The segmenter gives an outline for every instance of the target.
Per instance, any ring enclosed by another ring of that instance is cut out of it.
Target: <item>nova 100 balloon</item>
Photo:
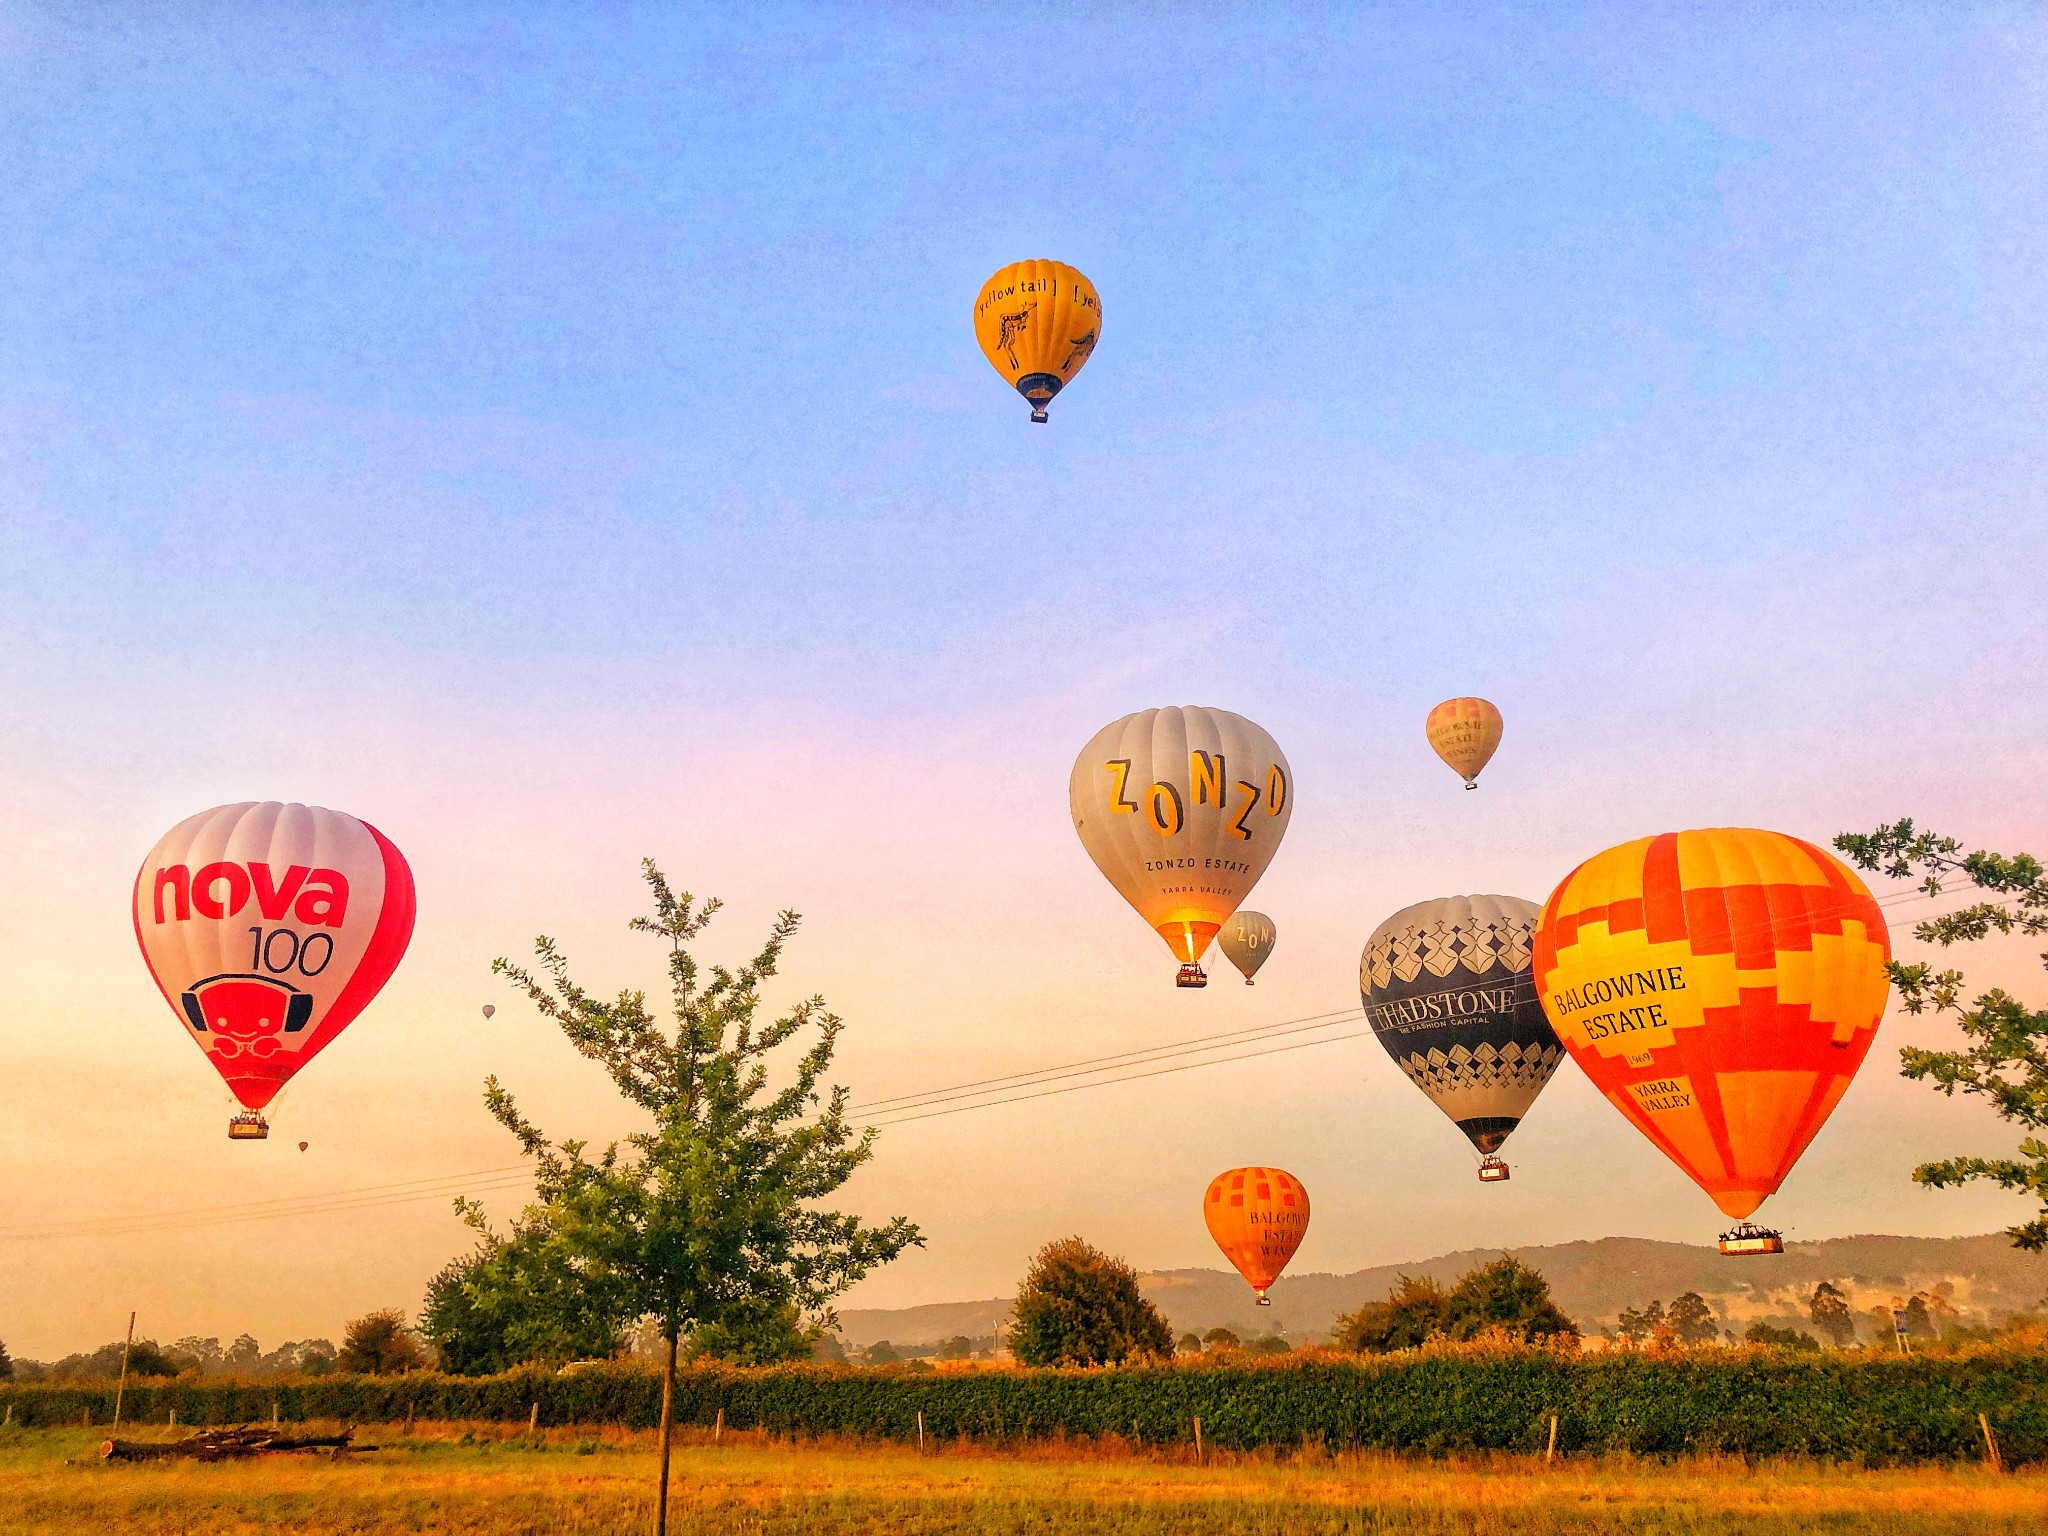
[[[1776,1190],[1844,1094],[1873,1040],[1888,994],[1889,937],[1883,914],[1857,875],[1826,851],[1791,836],[1746,828],[1663,833],[1609,849],[1580,865],[1554,891],[1543,909],[1533,952],[1533,976],[1547,1014],[1575,1060],[1613,1105],[1710,1195],[1725,1214],[1741,1222]],[[1780,1251],[1777,1235],[1744,1225],[1722,1243],[1726,1252]]]
[[[974,326],[979,344],[992,366],[1030,402],[1032,422],[1046,423],[1049,401],[1082,369],[1094,349],[1100,334],[1101,303],[1091,283],[1075,269],[1057,261],[1034,260],[1015,263],[996,272],[982,287],[973,307]]]
[[[1368,1023],[1393,1060],[1484,1155],[1478,1175],[1488,1183],[1508,1178],[1507,1166],[1494,1156],[1522,1119],[1565,1055],[1530,982],[1531,947],[1540,910],[1534,903],[1507,896],[1454,896],[1418,903],[1393,914],[1374,931],[1361,956],[1359,982]]]
[[[1234,966],[1242,973],[1248,986],[1254,985],[1254,976],[1271,955],[1276,939],[1276,931],[1271,919],[1260,913],[1240,910],[1231,917],[1218,934],[1217,945]]]
[[[1282,1170],[1259,1167],[1233,1169],[1215,1177],[1202,1202],[1205,1222],[1216,1244],[1254,1289],[1258,1306],[1270,1305],[1267,1292],[1301,1244],[1310,1220],[1309,1198],[1300,1182]]]
[[[1497,708],[1486,700],[1474,697],[1460,697],[1442,702],[1430,711],[1425,727],[1427,739],[1442,760],[1464,778],[1466,790],[1477,789],[1477,776],[1497,750],[1504,730],[1503,718]]]
[[[1178,985],[1205,985],[1198,959],[1260,878],[1280,844],[1293,810],[1293,780],[1286,760],[1268,733],[1242,716],[1209,707],[1140,710],[1105,727],[1082,749],[1070,776],[1070,810],[1081,841],[1098,868],[1182,962]]]
[[[406,950],[416,915],[412,875],[401,853],[374,827],[341,812],[295,804],[246,802],[218,807],[188,818],[166,833],[144,861],[134,886],[132,916],[143,957],[167,1003],[247,1112],[230,1121],[231,1139],[261,1139],[268,1132],[260,1112],[292,1076],[340,1033],[378,993]]]

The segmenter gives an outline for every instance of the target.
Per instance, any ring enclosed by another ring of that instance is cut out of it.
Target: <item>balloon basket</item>
[[[1263,1293],[1259,1293],[1256,1298],[1256,1305],[1260,1307],[1270,1307],[1271,1303],[1270,1298]]]
[[[267,1139],[269,1128],[266,1120],[258,1113],[251,1111],[231,1117],[228,1126],[228,1136],[230,1140],[260,1140]]]
[[[1481,1182],[1503,1182],[1510,1180],[1511,1174],[1509,1166],[1496,1157],[1488,1156],[1483,1159],[1478,1168],[1477,1175]]]
[[[1762,1228],[1748,1222],[1744,1222],[1719,1236],[1719,1251],[1725,1256],[1741,1256],[1784,1253],[1782,1235],[1774,1230]]]
[[[1182,988],[1201,988],[1206,986],[1207,982],[1206,974],[1197,962],[1181,965],[1176,980],[1176,986]]]
[[[1049,422],[1048,412],[1042,407],[1036,407],[1032,409],[1029,419],[1032,423],[1045,424]]]

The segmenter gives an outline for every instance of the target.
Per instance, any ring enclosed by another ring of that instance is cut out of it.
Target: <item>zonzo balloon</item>
[[[1253,985],[1255,974],[1271,955],[1276,939],[1276,929],[1271,919],[1260,913],[1240,910],[1234,914],[1218,933],[1217,946],[1243,975],[1247,986]]]
[[[1099,339],[1102,312],[1100,300],[1088,279],[1072,267],[1056,261],[1036,260],[1015,263],[998,271],[981,288],[974,305],[973,318],[977,339],[990,363],[1031,404],[1031,421],[1045,424],[1050,401],[1085,365]]]
[[[1857,875],[1825,850],[1785,834],[1751,829],[1712,829],[1657,835],[1611,848],[1580,865],[1554,890],[1543,910],[1533,949],[1533,978],[1552,1025],[1581,1068],[1617,1109],[1706,1192],[1726,1215],[1742,1221],[1775,1192],[1844,1094],[1873,1041],[1888,995],[1889,936],[1883,914]],[[1778,1251],[1776,1235],[1744,1225],[1723,1239],[1726,1252]]]
[[[1098,869],[1164,941],[1181,964],[1179,986],[1205,985],[1199,959],[1269,865],[1290,821],[1295,796],[1291,771],[1273,738],[1249,720],[1218,708],[1188,707],[1143,710],[1103,727],[1083,749],[1070,774],[1070,809],[1078,835]]]
[[[201,812],[170,829],[146,858],[135,882],[131,913],[144,960],[172,1012],[247,1111],[230,1121],[230,1139],[260,1139],[268,1133],[261,1111],[293,1075],[336,1037],[374,998],[403,956],[415,921],[412,873],[398,850],[376,829],[346,813],[296,804],[244,802]]]
[[[1208,1188],[1203,1201],[1204,1220],[1213,1239],[1254,1290],[1258,1306],[1270,1305],[1267,1293],[1303,1241],[1310,1218],[1309,1198],[1298,1180],[1280,1169],[1247,1166],[1218,1175]]]

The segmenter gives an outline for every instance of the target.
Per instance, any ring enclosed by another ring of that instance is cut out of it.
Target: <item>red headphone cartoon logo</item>
[[[180,1000],[184,1013],[196,1031],[214,1034],[213,1053],[231,1059],[245,1052],[259,1058],[271,1056],[279,1050],[278,1034],[300,1032],[311,1018],[314,1002],[312,995],[276,978],[249,974],[229,973],[205,978],[181,994]]]

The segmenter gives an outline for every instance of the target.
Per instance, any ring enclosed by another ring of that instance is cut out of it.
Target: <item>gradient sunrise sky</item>
[[[34,1225],[357,1188],[515,1164],[479,1093],[496,1071],[546,1129],[601,1139],[632,1127],[603,1080],[487,971],[549,932],[595,990],[660,983],[659,948],[629,933],[642,855],[725,907],[703,952],[741,958],[783,905],[806,914],[775,996],[822,991],[849,1023],[838,1076],[867,1100],[1355,1005],[1358,949],[1397,907],[1456,890],[1543,897],[1579,859],[1625,838],[1691,825],[1760,825],[1818,840],[1908,814],[1977,846],[2042,850],[2048,527],[2048,26],[2038,5],[1583,6],[322,6],[0,7],[0,828],[11,854],[0,1015],[0,1340],[44,1359],[121,1334],[336,1338],[346,1317],[404,1305],[468,1239],[445,1202],[110,1237],[22,1238]],[[1567,1066],[1509,1147],[1513,1183],[1478,1186],[1464,1141],[1369,1039],[891,1128],[846,1202],[921,1222],[928,1245],[845,1298],[866,1307],[1006,1294],[1036,1246],[1076,1231],[1148,1268],[1217,1264],[1196,1204],[1215,1171],[1253,1161],[1293,1170],[1315,1198],[1302,1272],[1616,1233],[1711,1242],[1715,1209]],[[287,1091],[267,1144],[225,1142],[226,1096],[153,989],[128,924],[137,861],[182,816],[241,798],[342,807],[390,834],[419,878],[418,935],[385,995]],[[1253,901],[1281,934],[1259,984],[1176,993],[1164,949],[1085,861],[1064,805],[1072,754],[1108,719],[1168,702],[1236,709],[1274,733],[1297,771],[1297,815]],[[1916,1160],[2017,1141],[1982,1108],[1898,1079],[1896,1046],[1954,1039],[1950,1025],[1894,1015],[1855,1087],[1766,1214],[1794,1236],[1992,1231],[2032,1209],[2005,1196],[1916,1189]],[[1102,345],[1041,429],[977,354],[968,308],[991,270],[1041,254],[1074,263],[1104,296]],[[1508,734],[1475,795],[1422,742],[1428,707],[1462,692],[1498,702]],[[1971,976],[2043,995],[2037,940],[1970,956]]]

